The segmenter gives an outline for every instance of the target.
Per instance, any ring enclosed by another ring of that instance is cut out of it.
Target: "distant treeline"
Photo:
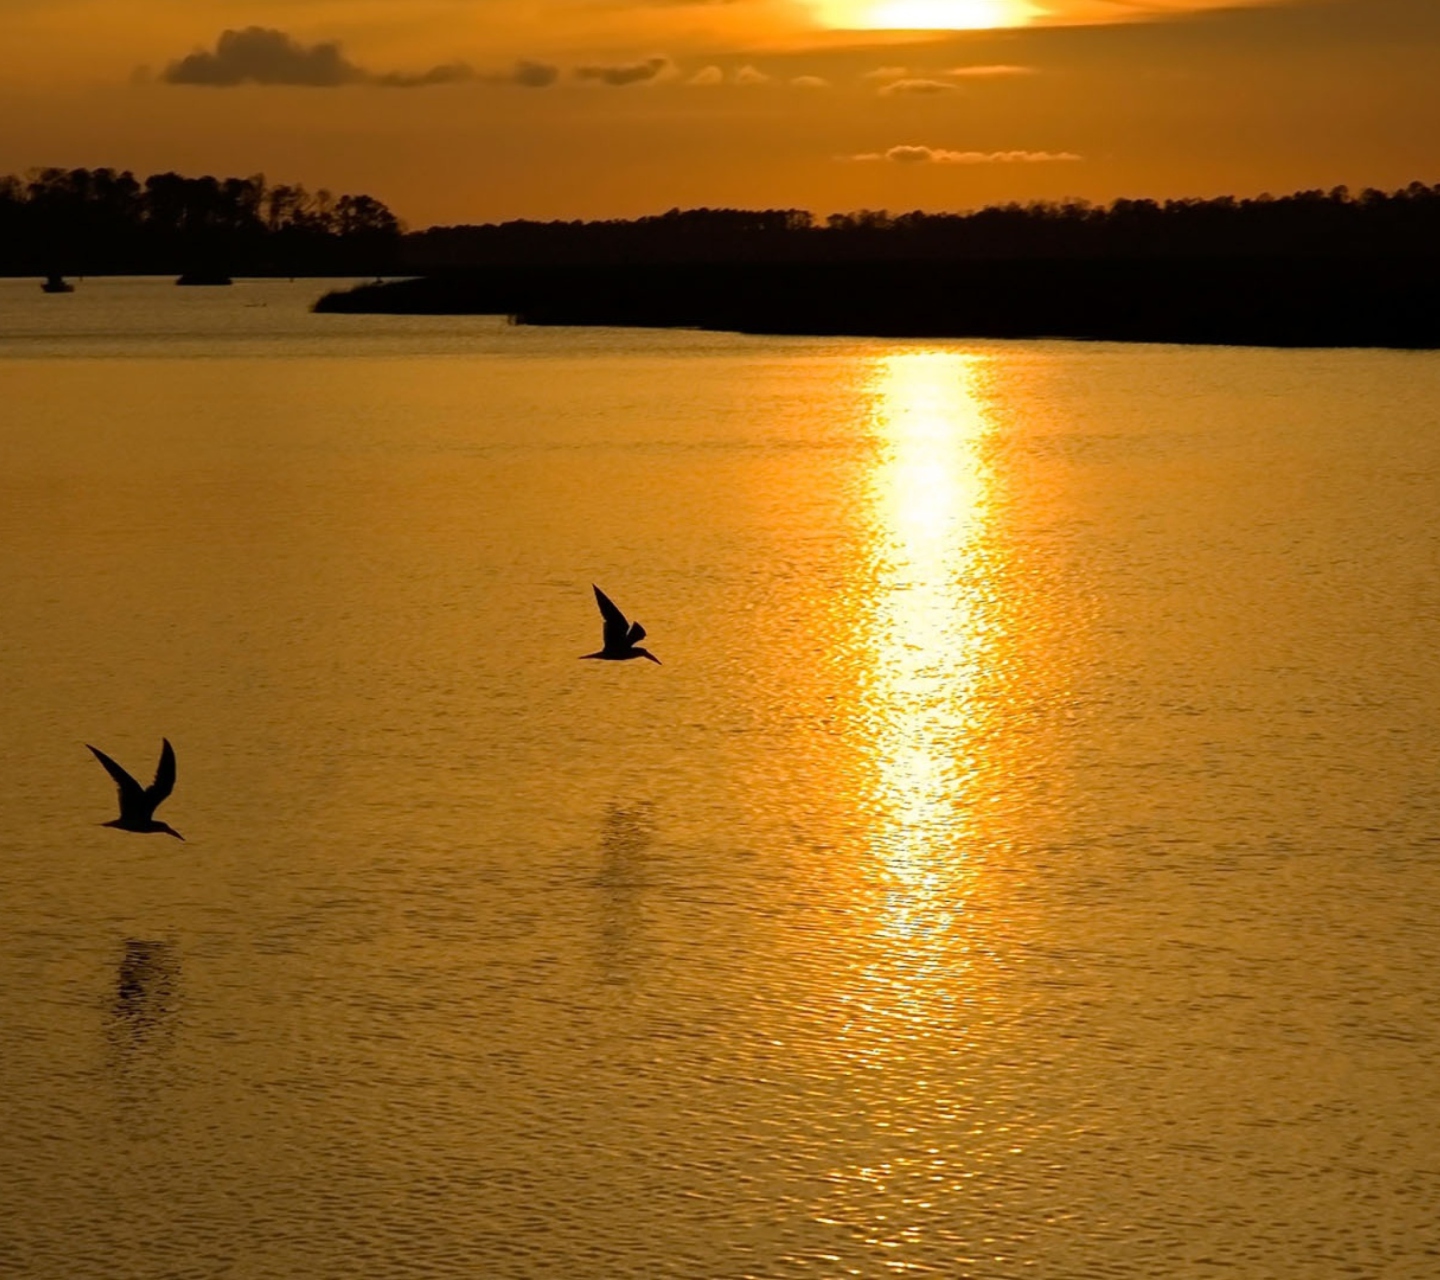
[[[386,206],[372,196],[310,192],[300,185],[268,185],[261,175],[244,178],[189,177],[167,172],[139,180],[129,171],[49,168],[0,177],[0,274],[162,274],[201,271],[234,275],[379,274],[396,269],[403,227]]]
[[[630,221],[566,222],[513,221],[499,224],[434,228],[405,237],[403,264],[415,271],[507,265],[645,263],[935,261],[1249,257],[1278,258],[1433,257],[1440,253],[1440,187],[1416,183],[1394,193],[1368,189],[1356,195],[1344,187],[1246,199],[1118,200],[1105,206],[1075,201],[994,206],[963,213],[860,211],[819,220],[802,210],[681,209]]]
[[[1163,342],[1440,347],[1440,188],[1417,183],[1397,192],[1316,191],[1275,198],[1012,205],[959,214],[856,213],[817,221],[802,211],[681,210],[629,222],[508,224],[437,229],[406,237],[406,264],[422,277],[326,295],[316,306],[325,311],[504,314],[528,324],[668,326],[778,334],[839,334],[902,337],[1061,337]]]

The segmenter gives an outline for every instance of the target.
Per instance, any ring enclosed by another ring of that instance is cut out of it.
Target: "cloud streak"
[[[942,73],[946,76],[953,78],[1001,78],[1027,76],[1037,74],[1037,69],[1029,66],[1005,64],[957,66]]]
[[[436,65],[423,73],[411,74],[397,72],[366,76],[365,82],[386,87],[412,88],[460,82],[476,79],[474,68],[463,62]]]
[[[968,66],[959,66],[939,71],[922,71],[900,66],[882,66],[862,74],[861,79],[880,83],[879,94],[886,96],[898,94],[939,94],[954,91],[960,87],[957,81],[995,79],[1029,76],[1037,73],[1034,67],[1008,64],[983,64]]]
[[[684,80],[685,85],[700,87],[715,87],[730,85],[743,87],[766,86],[787,86],[804,90],[812,90],[830,88],[830,82],[822,77],[811,75],[795,75],[784,81],[749,64],[733,69],[727,80],[727,74],[721,67],[712,64],[703,67]]]
[[[1083,156],[1069,152],[1059,152],[1016,150],[987,152],[953,150],[914,144],[902,144],[890,148],[884,152],[864,153],[843,157],[847,162],[864,163],[887,162],[905,165],[935,164],[954,165],[1068,163],[1083,161]]]
[[[612,65],[588,65],[577,67],[574,72],[575,77],[580,80],[615,87],[623,87],[652,81],[673,68],[669,58],[656,56],[641,62]]]
[[[885,83],[877,92],[882,96],[914,96],[937,95],[957,92],[958,87],[952,83],[924,78],[906,78]]]

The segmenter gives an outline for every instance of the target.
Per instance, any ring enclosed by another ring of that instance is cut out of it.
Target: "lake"
[[[691,332],[529,329],[486,318],[309,315],[328,282],[240,282],[228,290],[94,279],[53,297],[29,280],[0,282],[0,1130],[0,1273],[32,1278],[655,1277],[1433,1277],[1440,1264],[1440,354],[1373,351],[756,338]],[[176,746],[179,784],[160,812],[186,839],[112,831],[116,793],[87,742],[150,781],[164,736]],[[662,665],[576,661],[601,643],[592,582],[641,623]]]

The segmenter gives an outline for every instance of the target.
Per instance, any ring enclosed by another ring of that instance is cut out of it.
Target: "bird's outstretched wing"
[[[632,646],[638,644],[647,634],[644,626],[637,621],[630,625],[629,631],[626,638],[626,643]]]
[[[148,803],[144,789],[125,769],[103,752],[93,746],[86,744],[117,784],[122,815],[126,813],[145,809]]]
[[[167,738],[162,740],[162,751],[154,781],[146,792],[146,801],[153,806],[157,806],[171,794],[176,781],[176,762],[173,749]]]
[[[605,649],[618,649],[626,647],[629,625],[625,617],[609,598],[597,586],[591,585],[604,621],[604,628],[603,632]]]

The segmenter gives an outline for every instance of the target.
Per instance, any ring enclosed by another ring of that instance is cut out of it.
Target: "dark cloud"
[[[476,78],[476,71],[464,61],[438,65],[425,72],[416,74],[404,73],[391,73],[367,76],[367,82],[387,87],[409,88],[460,82]]]
[[[545,88],[555,83],[559,75],[559,69],[551,65],[521,59],[516,65],[509,79],[512,83],[529,88]]]
[[[474,69],[464,62],[441,64],[419,73],[374,73],[346,59],[338,42],[323,42],[306,46],[280,30],[254,26],[239,30],[226,30],[219,36],[214,51],[197,51],[167,66],[161,78],[170,84],[227,87],[249,84],[280,86],[334,87],[359,84],[396,88],[414,88],[456,83],[478,78]],[[541,64],[520,63],[514,75],[499,78],[522,84],[543,83],[534,78]]]
[[[366,71],[345,59],[337,42],[323,42],[309,47],[300,44],[282,31],[251,26],[242,30],[225,30],[219,37],[214,52],[198,51],[167,66],[162,79],[173,84],[233,86],[245,83],[330,87],[368,80]]]
[[[574,73],[577,79],[597,82],[616,87],[652,81],[670,68],[671,64],[669,58],[656,56],[642,62],[614,65],[587,65],[576,68]]]

